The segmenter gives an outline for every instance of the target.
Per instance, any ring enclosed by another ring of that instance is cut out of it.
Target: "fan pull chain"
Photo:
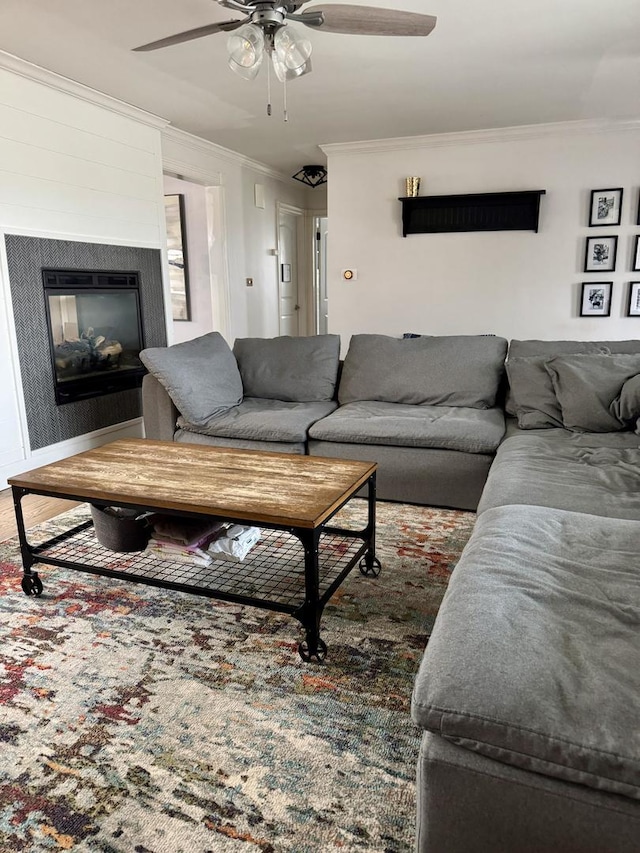
[[[286,75],[283,82],[283,98],[284,118],[284,122],[288,122],[287,96],[287,80]]]
[[[271,56],[269,55],[267,63],[267,115],[270,116],[272,115],[271,92]]]

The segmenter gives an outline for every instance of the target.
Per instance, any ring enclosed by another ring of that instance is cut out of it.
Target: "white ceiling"
[[[353,5],[379,6],[437,15],[438,25],[428,38],[367,37],[324,33],[301,27],[313,45],[313,71],[288,85],[289,122],[282,121],[282,87],[275,80],[272,117],[266,117],[266,69],[251,83],[238,78],[226,65],[226,34],[219,34],[148,53],[131,53],[133,47],[197,26],[237,17],[211,0],[0,0],[0,48],[11,53],[170,120],[173,125],[291,174],[304,164],[324,162],[320,144],[572,120],[640,117],[640,0],[350,0]],[[311,0],[308,7],[321,6],[324,0]]]

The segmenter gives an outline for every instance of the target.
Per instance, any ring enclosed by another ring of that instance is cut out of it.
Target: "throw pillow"
[[[640,435],[640,373],[627,380],[622,387],[619,398],[613,401],[613,411],[616,417],[631,429],[635,428],[635,432]]]
[[[202,426],[212,417],[238,405],[242,401],[243,393],[242,381],[235,358],[228,344],[218,332],[212,332],[195,339],[167,347],[145,349],[140,354],[140,358],[149,371],[164,387],[179,411],[189,423]]]
[[[627,427],[627,420],[621,420],[617,413],[621,413],[621,391],[626,382],[640,373],[640,355],[575,355],[555,357],[547,361],[546,368],[550,376],[562,413],[564,428],[578,432],[609,432],[618,431]],[[633,407],[632,398],[633,384],[625,396],[624,411]]]
[[[549,340],[531,339],[527,340],[511,339],[509,346],[509,360],[517,357],[522,358],[528,358],[535,357],[547,359],[560,355],[570,355],[582,353],[599,354],[617,354],[622,353],[635,354],[640,352],[640,343],[636,340],[608,341]],[[510,391],[506,395],[505,407],[508,414],[513,416],[517,414]]]
[[[256,338],[236,339],[233,350],[241,375],[245,396],[267,399],[275,399],[287,402],[315,402],[330,401],[334,399],[340,359],[340,336],[327,334],[307,337],[282,336],[270,339]]]
[[[528,357],[510,357],[505,364],[509,383],[512,408],[521,429],[543,429],[563,427],[562,414],[550,376],[544,366],[550,357],[545,355]]]

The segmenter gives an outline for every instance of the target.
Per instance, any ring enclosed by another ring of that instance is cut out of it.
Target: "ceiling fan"
[[[246,79],[253,79],[260,69],[265,53],[270,57],[276,76],[283,84],[311,71],[311,42],[298,35],[288,26],[289,22],[298,23],[317,31],[358,35],[407,36],[428,36],[435,27],[436,17],[425,14],[346,4],[334,4],[310,7],[303,11],[299,11],[309,0],[214,0],[222,6],[244,14],[244,18],[224,21],[195,28],[134,48],[135,51],[150,51],[221,32],[230,33],[227,44],[230,68]]]

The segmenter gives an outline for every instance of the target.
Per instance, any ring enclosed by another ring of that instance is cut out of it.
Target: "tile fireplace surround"
[[[60,405],[55,402],[53,372],[50,353],[42,273],[42,268],[106,271],[138,271],[140,279],[140,296],[144,342],[145,347],[166,346],[166,333],[160,250],[92,243],[46,239],[17,235],[6,235],[7,260],[20,367],[31,451],[141,416],[140,390],[136,388]]]

